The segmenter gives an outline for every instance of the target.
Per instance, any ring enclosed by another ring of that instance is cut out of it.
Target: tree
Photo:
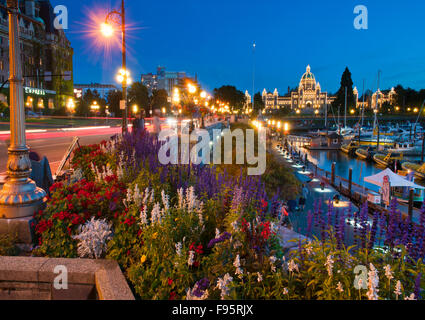
[[[158,90],[154,90],[152,93],[151,100],[151,104],[152,110],[158,109],[162,110],[162,108],[166,108],[167,110],[169,109],[168,94],[166,90],[164,89],[160,89]]]
[[[254,110],[259,112],[264,109],[265,105],[264,104],[264,100],[263,102],[262,96],[260,92],[257,92],[254,96]]]
[[[334,108],[338,108],[340,105],[343,109],[345,105],[345,88],[347,88],[347,110],[348,110],[355,107],[355,101],[353,91],[353,82],[351,77],[351,73],[348,68],[347,66],[342,75],[340,85],[341,85],[336,95],[336,99],[334,101],[332,105]]]
[[[149,95],[147,87],[140,82],[134,82],[128,91],[128,96],[129,106],[131,106],[135,104],[140,108],[138,109],[144,108],[146,112],[146,114],[148,114],[150,102]]]
[[[81,116],[89,116],[91,112],[90,106],[92,105],[94,101],[98,101],[97,102],[101,109],[105,107],[106,103],[106,101],[100,97],[100,95],[97,90],[92,90],[88,89],[80,100],[78,101],[76,109],[76,115]]]
[[[237,111],[241,110],[244,106],[245,101],[245,97],[244,93],[236,88],[235,86],[226,85],[219,88],[214,89],[214,96],[215,100],[219,100],[223,102],[228,103],[230,108],[232,108]]]
[[[118,90],[112,90],[114,91],[109,91],[107,95],[107,101],[109,108],[109,112],[114,114],[115,117],[120,117],[122,116],[122,112],[120,109],[120,102],[122,99],[122,91]]]

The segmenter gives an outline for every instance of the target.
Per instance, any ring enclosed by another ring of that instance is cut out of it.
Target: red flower
[[[171,286],[173,282],[174,281],[170,278],[168,278],[168,285]]]
[[[266,208],[268,206],[268,202],[263,199],[261,200],[262,208]]]
[[[173,290],[172,292],[170,292],[169,300],[174,300],[176,298],[176,294]]]

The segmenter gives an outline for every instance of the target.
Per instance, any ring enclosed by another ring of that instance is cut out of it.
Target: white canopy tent
[[[385,176],[389,177],[390,186],[393,187],[405,187],[424,190],[425,188],[425,187],[418,185],[413,182],[408,180],[401,176],[395,173],[391,170],[387,168],[379,173],[368,177],[364,177],[364,181],[381,187],[382,189],[383,184],[383,180]]]

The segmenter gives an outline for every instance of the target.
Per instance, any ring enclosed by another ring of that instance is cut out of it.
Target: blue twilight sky
[[[235,85],[241,90],[252,91],[253,57],[252,43],[256,41],[255,60],[255,91],[278,89],[281,93],[297,85],[308,63],[324,90],[334,93],[339,87],[340,78],[345,66],[349,67],[355,84],[361,93],[363,78],[367,87],[376,91],[378,70],[382,71],[381,88],[386,89],[399,83],[416,89],[425,88],[425,1],[421,0],[314,0],[291,1],[283,0],[181,0],[177,1],[165,0],[154,1],[126,0],[127,19],[130,26],[128,43],[129,49],[128,67],[134,79],[140,80],[141,73],[155,72],[158,65],[166,66],[168,71],[185,71],[192,75],[196,73],[201,84],[209,90],[225,84]],[[69,28],[66,32],[74,50],[74,79],[76,83],[114,83],[115,75],[121,64],[120,46],[114,45],[111,52],[94,45],[97,39],[89,38],[83,30],[91,29],[84,24],[90,24],[92,30],[96,24],[91,17],[92,13],[119,7],[120,0],[51,0],[53,5],[66,5],[69,12]],[[368,7],[368,30],[356,30],[353,25],[354,17],[353,8],[360,4]]]

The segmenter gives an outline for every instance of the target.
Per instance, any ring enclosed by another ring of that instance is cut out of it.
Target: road
[[[113,135],[121,131],[121,127],[105,128],[100,128],[96,129],[83,129],[75,131],[71,131],[61,132],[57,131],[53,132],[27,133],[27,144],[31,150],[37,152],[41,157],[46,156],[48,159],[51,167],[53,175],[55,171],[72,141],[74,136],[80,137],[80,145],[85,145],[99,143],[100,141],[109,139]],[[7,160],[8,157],[7,150],[9,142],[9,136],[0,136],[0,174],[4,174],[6,170]]]

